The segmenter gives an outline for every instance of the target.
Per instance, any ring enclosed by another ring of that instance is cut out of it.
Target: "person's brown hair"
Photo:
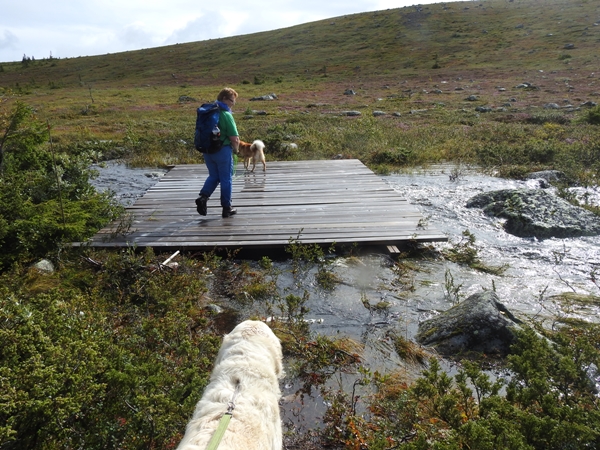
[[[235,100],[238,96],[238,94],[234,89],[226,87],[221,90],[217,97],[217,100],[220,101],[227,99]]]

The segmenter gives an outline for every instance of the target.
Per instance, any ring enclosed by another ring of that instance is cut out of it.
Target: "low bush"
[[[32,109],[17,101],[13,110],[2,115],[0,122],[0,226],[0,272],[19,260],[23,262],[42,257],[56,250],[64,243],[84,240],[118,215],[123,210],[106,195],[96,193],[89,183],[91,174],[88,168],[92,160],[90,153],[83,151],[71,154],[56,151],[50,146],[44,145],[48,139],[47,129],[36,121]]]

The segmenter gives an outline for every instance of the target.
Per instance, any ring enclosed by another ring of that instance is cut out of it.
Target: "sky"
[[[0,0],[0,62],[22,61],[24,55],[36,59],[88,56],[119,52],[247,34],[284,28],[299,24],[351,14],[389,9],[420,4],[438,3],[442,0],[230,0],[226,1],[156,0]]]

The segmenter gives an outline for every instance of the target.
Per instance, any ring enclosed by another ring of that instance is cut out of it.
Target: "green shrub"
[[[600,125],[600,105],[598,105],[594,107],[587,110],[583,117],[584,122],[595,125]]]
[[[378,389],[369,406],[370,416],[354,416],[352,405],[343,406],[337,415],[336,430],[332,435],[335,440],[347,444],[345,448],[354,448],[351,443],[362,442],[365,449],[449,449],[467,448],[483,450],[501,450],[587,448],[597,448],[600,443],[600,415],[592,383],[587,372],[600,362],[600,327],[594,326],[586,330],[564,331],[553,336],[555,343],[551,343],[530,329],[521,331],[508,359],[508,382],[500,378],[495,381],[481,371],[479,364],[463,361],[457,375],[453,377],[444,372],[436,359],[430,360],[430,365],[411,386],[398,374],[381,375],[375,374],[372,378]],[[502,386],[506,386],[506,396],[501,394]]]
[[[174,448],[178,441],[207,381],[220,341],[218,334],[206,330],[208,323],[198,299],[206,289],[202,276],[202,267],[184,259],[177,270],[159,270],[150,275],[149,267],[164,259],[148,253],[138,255],[129,251],[121,259],[118,253],[99,253],[88,255],[89,266],[78,265],[82,255],[63,252],[63,268],[58,275],[41,275],[34,271],[15,271],[0,276],[0,449],[50,449],[81,448],[94,449],[119,448],[123,449]],[[129,283],[135,286],[128,290],[122,288]],[[106,292],[121,291],[109,297]]]
[[[89,182],[90,174],[88,167],[91,162],[90,152],[82,151],[69,155],[63,152],[55,152],[53,148],[42,145],[48,138],[46,128],[36,122],[31,109],[17,102],[12,112],[3,114],[0,124],[0,180],[0,272],[18,260],[25,262],[57,250],[62,243],[84,240],[119,214],[123,210],[106,195],[96,193]]]

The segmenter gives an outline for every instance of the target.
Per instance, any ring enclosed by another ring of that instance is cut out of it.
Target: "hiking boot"
[[[224,207],[223,209],[222,216],[223,218],[227,218],[236,214],[237,212],[237,210],[231,207]]]
[[[207,215],[207,203],[208,197],[204,195],[200,195],[195,201],[195,202],[197,206],[197,211],[200,215],[205,216]]]

